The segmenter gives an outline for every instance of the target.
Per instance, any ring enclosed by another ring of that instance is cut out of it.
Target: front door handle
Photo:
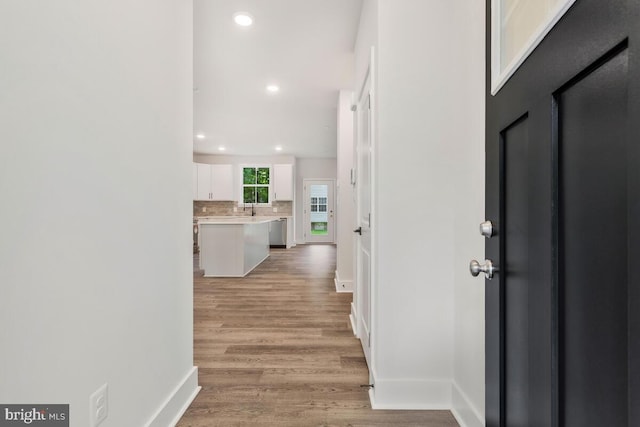
[[[358,233],[358,234],[362,235],[362,227],[358,227],[358,228],[354,230],[353,229],[354,233]]]
[[[492,261],[488,259],[486,259],[484,264],[480,264],[477,260],[472,260],[469,265],[469,269],[472,276],[476,277],[482,272],[488,280],[492,279],[494,274],[498,272],[498,269],[494,265]]]

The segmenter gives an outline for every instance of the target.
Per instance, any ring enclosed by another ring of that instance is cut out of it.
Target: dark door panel
[[[528,117],[525,116],[502,133],[503,169],[503,201],[505,214],[502,223],[504,234],[504,264],[509,269],[503,271],[504,281],[504,336],[505,346],[504,361],[505,419],[508,426],[530,426],[529,410],[530,406],[529,331],[531,327],[529,309],[529,293],[530,287],[528,254],[529,240],[529,194],[528,151],[529,146],[528,135]]]
[[[640,258],[640,0],[578,0],[496,95],[490,96],[491,14],[487,14],[486,218],[496,225],[497,236],[486,241],[485,257],[498,263],[499,273],[486,285],[486,426],[552,426],[557,427],[640,426],[640,273],[634,262]]]
[[[563,425],[581,427],[610,425],[627,426],[628,351],[627,344],[628,327],[627,292],[628,287],[627,162],[627,120],[628,50],[624,49],[605,58],[586,74],[556,95],[558,104],[559,156],[559,237],[560,350],[560,378]]]

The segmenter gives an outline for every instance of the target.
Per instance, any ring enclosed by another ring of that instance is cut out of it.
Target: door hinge
[[[368,332],[368,347],[371,347],[371,332]]]
[[[357,111],[357,105],[352,105],[351,107],[351,111],[355,111],[353,112]]]

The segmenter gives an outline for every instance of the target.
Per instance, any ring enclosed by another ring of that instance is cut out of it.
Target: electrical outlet
[[[202,212],[205,213],[206,213],[206,207],[202,207]]]
[[[274,207],[273,210],[274,213],[277,213],[278,210],[277,207]]]
[[[96,427],[106,419],[108,414],[108,387],[107,382],[97,390],[90,396],[90,427]]]
[[[238,212],[238,208],[237,207],[233,207],[233,211],[234,213]]]

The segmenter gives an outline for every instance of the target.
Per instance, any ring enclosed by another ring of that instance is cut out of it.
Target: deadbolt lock
[[[491,221],[488,220],[483,222],[479,225],[480,234],[485,237],[487,238],[491,238],[494,234],[494,229],[493,225]]]

